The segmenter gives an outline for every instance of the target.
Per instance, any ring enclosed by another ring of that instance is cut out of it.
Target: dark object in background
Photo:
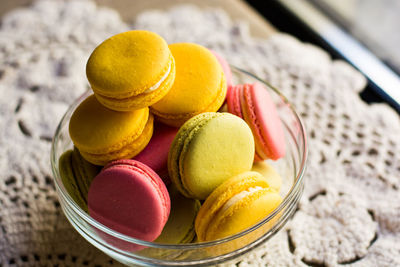
[[[343,59],[353,65],[357,68],[356,64],[354,64],[338,49],[334,47],[315,31],[285,6],[282,2],[291,2],[287,1],[280,1],[276,0],[272,1],[267,1],[245,0],[259,12],[280,31],[288,33],[303,41],[311,43],[321,47],[329,53],[335,59]],[[368,84],[364,91],[360,93],[360,96],[366,103],[386,102],[400,114],[400,103],[397,102],[386,93],[384,89],[377,85],[373,78],[366,75],[368,79]],[[308,1],[300,1],[304,3]]]

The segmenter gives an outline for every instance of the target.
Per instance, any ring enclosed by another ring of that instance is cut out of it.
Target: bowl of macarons
[[[86,65],[86,75],[91,88],[72,104],[61,120],[53,139],[51,154],[51,162],[55,184],[62,209],[72,226],[90,243],[113,258],[126,265],[169,266],[211,265],[235,259],[266,242],[284,226],[294,212],[304,187],[303,177],[306,165],[307,147],[305,130],[300,118],[288,100],[277,90],[252,74],[228,64],[225,59],[215,52],[195,43],[168,43],[158,34],[143,30],[133,30],[115,35],[98,45],[91,54]]]

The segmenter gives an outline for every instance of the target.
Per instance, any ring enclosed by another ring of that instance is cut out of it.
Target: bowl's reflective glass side
[[[283,180],[281,194],[284,199],[280,206],[271,214],[256,225],[234,236],[213,242],[171,245],[153,243],[139,240],[119,234],[95,221],[76,204],[67,192],[61,181],[58,165],[58,160],[62,153],[73,147],[68,131],[68,123],[73,111],[91,92],[87,92],[78,99],[68,110],[57,129],[53,142],[51,156],[51,162],[57,191],[63,211],[74,228],[89,242],[113,258],[127,265],[166,265],[164,266],[214,264],[236,258],[263,243],[271,237],[284,225],[294,212],[303,189],[303,177],[307,153],[305,131],[300,119],[287,100],[275,89],[264,83],[276,104],[284,127],[286,142],[286,153],[285,157],[275,162],[269,161],[279,172]],[[250,74],[236,68],[232,68],[235,83],[252,83],[256,81],[263,82]],[[133,252],[129,251],[129,245],[136,246],[141,245],[143,249]]]

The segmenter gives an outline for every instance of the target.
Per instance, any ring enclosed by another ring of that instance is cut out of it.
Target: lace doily
[[[287,34],[275,34],[268,40],[252,38],[245,22],[233,22],[224,11],[216,9],[201,10],[191,6],[179,6],[167,11],[150,11],[140,14],[132,25],[125,24],[114,10],[98,7],[90,1],[46,1],[35,2],[31,7],[15,10],[3,17],[0,32],[0,170],[0,266],[114,266],[119,264],[86,242],[70,225],[62,213],[52,181],[49,159],[51,138],[59,121],[70,103],[86,90],[85,63],[94,47],[109,36],[133,28],[148,29],[159,33],[169,42],[196,42],[213,49],[227,58],[229,62],[255,74],[281,89],[302,116],[308,132],[309,157],[305,191],[293,219],[271,240],[256,250],[230,263],[234,266],[342,266],[400,266],[400,161],[399,116],[384,104],[368,105],[361,101],[358,94],[365,85],[365,79],[345,62],[331,60],[325,52],[314,46],[302,43]]]

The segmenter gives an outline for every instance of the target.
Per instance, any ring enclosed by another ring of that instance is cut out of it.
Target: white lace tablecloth
[[[325,52],[314,46],[302,43],[288,35],[277,34],[266,40],[252,38],[245,23],[234,21],[221,10],[200,10],[191,6],[179,6],[167,11],[149,11],[138,16],[132,25],[125,24],[114,10],[96,7],[91,1],[39,1],[32,6],[10,12],[2,18],[0,34],[0,266],[109,266],[118,264],[85,241],[70,225],[62,213],[52,181],[49,157],[51,139],[58,122],[70,103],[88,87],[85,75],[85,64],[89,54],[101,41],[112,35],[132,28],[147,29],[157,32],[169,42],[196,42],[218,51],[231,63],[256,74],[282,90],[302,116],[308,132],[309,157],[305,191],[295,216],[281,231],[266,244],[231,264],[238,266],[342,266],[400,266],[400,117],[384,104],[368,105],[362,102],[358,94],[365,85],[365,79],[346,63],[332,60]]]

